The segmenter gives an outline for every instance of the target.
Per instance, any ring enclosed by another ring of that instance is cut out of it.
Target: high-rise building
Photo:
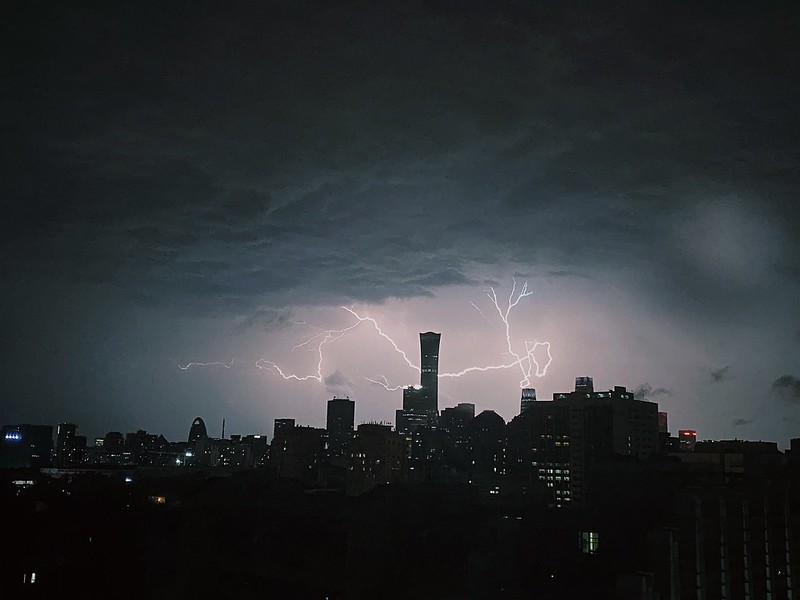
[[[403,409],[396,411],[396,431],[403,433],[409,433],[416,430],[420,427],[434,428],[438,420],[438,363],[441,334],[432,332],[420,333],[421,371],[419,387],[409,386],[403,389]]]
[[[642,459],[658,452],[658,407],[656,403],[634,400],[634,394],[621,386],[615,386],[613,390],[594,392],[592,378],[578,377],[574,392],[555,393],[552,402],[539,401],[531,404],[525,413],[514,419],[510,425],[512,471],[519,481],[538,480],[550,489],[554,506],[585,500],[588,473],[596,462],[618,456],[630,456]],[[532,475],[528,478],[528,463]]]
[[[349,456],[346,483],[346,489],[349,494],[360,494],[378,485],[393,483],[401,481],[404,475],[406,457],[405,452],[405,441],[402,436],[392,431],[390,425],[371,423],[366,423],[358,426],[354,436]]]
[[[593,377],[582,376],[584,377],[575,377],[575,393],[594,393],[593,384]]]
[[[322,468],[325,462],[325,429],[293,425],[292,427],[276,427],[276,433],[273,439],[271,447],[270,463],[279,476],[298,479],[311,483],[319,483],[322,475]]]
[[[53,426],[23,424],[21,425],[8,425],[3,427],[0,433],[0,468],[18,468],[43,467],[51,464],[51,455],[53,448]]]
[[[685,429],[683,430],[679,430],[678,434],[679,444],[679,451],[694,451],[697,439],[696,432],[697,431]]]
[[[420,387],[409,386],[403,389],[403,408],[396,411],[396,432],[404,436],[406,445],[408,462],[411,478],[417,480],[426,480],[432,476],[432,472],[441,461],[443,451],[440,438],[437,431],[439,418],[438,407],[438,369],[439,349],[441,334],[432,332],[420,333]]]
[[[441,411],[438,428],[443,436],[443,444],[444,458],[447,465],[467,474],[470,463],[471,433],[471,424],[475,416],[475,405],[471,403],[460,403],[455,407],[446,408]]]
[[[193,421],[189,431],[188,442],[193,443],[201,439],[204,439],[208,437],[206,427],[204,422],[201,417],[196,417]]]
[[[432,332],[420,333],[421,365],[420,387],[424,390],[431,409],[438,413],[438,371],[439,351],[441,334]]]
[[[291,418],[276,418],[274,421],[273,439],[283,433],[292,430],[295,426],[295,419]]]
[[[485,409],[470,422],[470,480],[473,484],[493,490],[489,493],[496,493],[497,489],[494,485],[505,475],[506,468],[506,447],[507,443],[506,424],[503,418],[494,411]]]
[[[346,456],[353,435],[354,423],[354,411],[355,405],[354,401],[347,398],[337,398],[335,397],[327,402],[327,417],[326,421],[327,441],[327,452],[328,456]]]
[[[658,412],[658,429],[659,433],[668,433],[668,412]]]
[[[66,466],[69,462],[68,458],[71,453],[73,444],[77,428],[77,425],[72,423],[60,423],[57,427],[55,454],[55,465],[58,467]]]
[[[533,388],[523,388],[521,394],[521,399],[520,414],[525,413],[532,405],[536,403],[536,390]]]

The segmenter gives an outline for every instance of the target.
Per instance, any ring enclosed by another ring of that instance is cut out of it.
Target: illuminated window
[[[580,547],[582,552],[586,554],[596,554],[599,548],[599,532],[592,532],[580,531]]]

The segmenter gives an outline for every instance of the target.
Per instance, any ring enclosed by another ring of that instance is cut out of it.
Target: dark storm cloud
[[[709,374],[710,378],[712,382],[717,383],[728,380],[730,377],[729,373],[730,367],[726,366],[715,370],[712,370]]]
[[[800,378],[787,374],[776,379],[772,384],[771,391],[779,397],[791,402],[800,402]]]
[[[237,327],[238,333],[244,333],[253,329],[257,329],[261,331],[272,331],[286,326],[291,323],[292,311],[289,309],[260,309],[240,322]]]
[[[759,214],[780,223],[769,265],[796,261],[797,209],[788,200],[797,185],[797,86],[790,55],[792,14],[734,9],[721,16],[691,6],[657,11],[624,2],[611,11],[588,2],[557,10],[533,5],[454,10],[446,5],[413,3],[390,9],[355,4],[334,8],[313,3],[218,6],[200,3],[190,11],[136,4],[75,9],[53,4],[47,21],[21,4],[12,15],[19,61],[9,76],[18,96],[8,98],[16,136],[5,137],[5,183],[15,199],[6,218],[7,271],[112,286],[142,303],[196,313],[253,312],[270,295],[324,304],[350,299],[371,301],[430,294],[437,286],[470,283],[475,264],[489,269],[513,259],[554,276],[634,266],[654,299],[674,306],[705,307],[709,319],[757,301],[757,289],[751,279],[730,277],[751,268],[746,260],[717,275],[712,254],[707,264],[669,235],[694,215],[685,209],[706,193],[730,198],[709,212],[709,220],[733,210],[750,216],[750,195],[759,197]],[[738,239],[738,232],[721,229],[721,239]]]
[[[331,394],[341,394],[350,392],[352,389],[352,383],[341,371],[337,370],[335,372],[325,377],[324,382],[327,392]]]
[[[661,396],[672,396],[672,391],[662,387],[653,388],[651,384],[646,382],[634,388],[634,398],[641,400],[655,400]]]
[[[753,423],[754,419],[750,419],[738,418],[733,421],[733,425],[737,427],[748,425],[752,423]]]
[[[799,326],[783,305],[796,296],[800,282],[800,154],[798,5],[621,2],[531,3],[365,2],[6,3],[3,8],[5,58],[0,68],[0,195],[2,359],[9,373],[1,390],[25,415],[36,396],[65,411],[80,403],[80,418],[113,413],[142,417],[142,397],[181,397],[170,411],[213,411],[240,386],[245,366],[173,373],[177,359],[222,362],[247,354],[248,336],[268,332],[250,353],[262,352],[291,320],[291,306],[381,303],[393,298],[448,297],[444,286],[505,285],[510,275],[531,280],[598,322],[618,311],[625,313],[621,331],[643,327],[662,342],[686,332],[689,343],[673,340],[679,358],[701,356],[736,371],[744,366],[699,345],[724,340],[728,331],[777,323],[790,335]],[[674,400],[703,394],[672,373],[648,373],[639,379],[675,381]],[[552,314],[555,369],[568,353],[557,353],[574,333]],[[360,382],[339,372],[327,384],[339,393]],[[777,341],[760,355],[765,362],[791,354]],[[612,287],[621,300],[604,314],[608,299],[594,294]],[[658,398],[669,392],[645,383],[637,393]],[[165,370],[154,373],[130,367],[136,360]],[[230,376],[238,382],[216,390],[208,384]],[[762,339],[747,338],[741,344],[766,349]],[[792,383],[774,391],[791,397]],[[259,378],[251,396],[264,396]]]

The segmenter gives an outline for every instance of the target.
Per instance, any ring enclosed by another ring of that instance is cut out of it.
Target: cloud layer
[[[103,405],[109,390],[80,391],[108,374],[111,357],[135,355],[129,363],[155,356],[208,357],[258,350],[295,326],[299,306],[324,309],[350,303],[394,307],[448,296],[448,290],[483,289],[489,283],[529,277],[547,301],[638,331],[653,355],[673,332],[692,332],[691,361],[721,391],[748,361],[713,348],[735,330],[762,348],[757,329],[798,331],[792,305],[800,280],[800,222],[796,200],[800,169],[796,35],[798,7],[648,6],[583,2],[560,7],[522,3],[476,6],[413,2],[390,7],[361,3],[193,3],[192,8],[135,2],[98,6],[16,4],[6,14],[13,57],[1,95],[9,126],[0,143],[0,179],[5,205],[2,232],[5,338],[12,340],[3,357],[13,373],[1,391],[16,398],[36,380],[43,401],[74,407],[74,397],[88,396],[87,407]],[[643,385],[638,393],[667,403],[707,394],[693,378],[682,393],[662,363],[660,373],[628,373],[628,381],[662,381],[666,387]],[[765,334],[771,340],[764,359],[778,370],[797,342]],[[353,389],[353,375],[333,369],[329,388]],[[28,371],[44,357],[54,370],[42,378]],[[159,383],[142,376],[143,396],[157,396]],[[632,362],[615,351],[607,353],[608,365]],[[581,337],[556,320],[556,335]],[[99,377],[73,366],[96,363]],[[108,375],[111,390],[122,384],[116,375]],[[217,401],[199,391],[205,407]],[[582,363],[577,350],[567,359]]]

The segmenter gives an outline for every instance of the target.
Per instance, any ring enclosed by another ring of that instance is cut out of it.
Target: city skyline
[[[170,442],[179,442],[186,437],[190,443],[201,437],[220,440],[248,437],[263,437],[272,442],[278,433],[278,424],[290,428],[315,429],[342,434],[342,419],[350,423],[349,429],[354,432],[357,425],[373,425],[388,426],[394,433],[405,429],[397,425],[407,401],[406,391],[423,391],[424,386],[410,385],[393,392],[402,392],[394,420],[382,421],[356,418],[356,399],[334,395],[325,401],[325,417],[322,423],[297,422],[296,418],[290,415],[276,416],[268,421],[269,428],[231,431],[225,432],[226,422],[222,417],[219,436],[207,427],[202,415],[196,415],[191,421],[187,436],[165,437]],[[670,434],[676,443],[685,435],[691,435],[693,440],[713,442],[719,441],[767,442],[776,444],[781,450],[787,450],[793,440],[751,440],[736,438],[712,438],[701,435],[697,437],[697,430],[681,423],[676,425],[664,406],[659,405],[657,400],[653,400],[647,390],[629,389],[625,386],[599,386],[595,391],[593,376],[575,376],[573,390],[554,392],[550,398],[537,397],[536,388],[520,388],[517,412],[507,417],[501,417],[506,424],[510,424],[514,417],[520,417],[535,407],[546,409],[548,405],[555,406],[557,400],[570,397],[576,393],[580,399],[587,392],[598,392],[600,397],[610,394],[614,396],[621,391],[624,398],[652,403],[658,412],[658,430]],[[53,441],[57,447],[61,428],[66,427],[74,437],[76,434],[93,443],[110,435],[128,437],[144,433],[156,436],[164,436],[164,431],[145,430],[140,427],[110,429],[94,435],[87,435],[86,430],[80,430],[80,423],[61,421],[50,423],[19,422],[3,425],[12,433],[18,427],[52,427],[54,432]],[[456,405],[439,407],[435,419],[445,418],[450,411],[458,410],[465,406],[472,407],[473,415],[483,412],[496,413],[492,408],[469,403],[460,402]],[[413,397],[424,403],[430,398],[421,395]],[[332,417],[332,406],[336,407],[335,412],[338,416]],[[437,424],[429,423],[425,426],[436,428]]]
[[[200,3],[191,7],[117,3],[101,6],[15,3],[4,12],[10,61],[2,76],[6,133],[0,142],[3,202],[2,249],[0,424],[75,422],[87,436],[139,428],[177,438],[199,414],[214,432],[224,417],[229,432],[266,431],[279,416],[322,427],[329,398],[346,394],[357,402],[357,420],[393,422],[401,392],[384,389],[419,382],[418,332],[441,331],[439,409],[471,401],[508,419],[519,412],[520,388],[534,387],[540,400],[566,390],[576,375],[594,376],[598,389],[623,384],[670,413],[670,427],[696,429],[703,439],[773,440],[783,445],[800,432],[800,319],[800,209],[797,202],[800,86],[795,46],[798,6],[649,5],[582,1],[573,4],[412,2],[386,6],[351,3]],[[513,364],[532,350],[538,359],[507,368],[449,376],[472,368]]]

